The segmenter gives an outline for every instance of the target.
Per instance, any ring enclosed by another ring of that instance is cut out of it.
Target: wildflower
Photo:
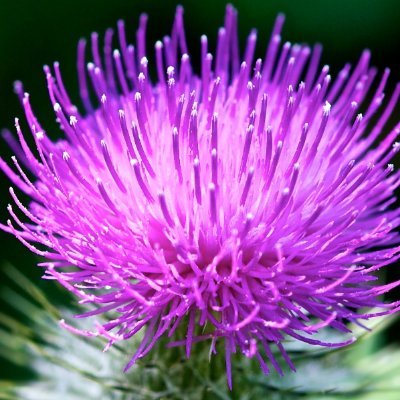
[[[256,357],[267,375],[271,366],[283,373],[272,352],[277,348],[291,368],[295,369],[281,342],[288,336],[312,344],[333,347],[352,343],[352,339],[336,343],[319,341],[312,335],[326,326],[348,333],[348,323],[398,311],[399,303],[385,304],[378,298],[398,284],[374,285],[376,271],[399,258],[399,210],[388,207],[395,202],[394,191],[399,183],[399,173],[388,163],[400,147],[395,141],[400,129],[399,124],[375,146],[399,98],[399,84],[386,104],[380,112],[389,71],[385,70],[369,103],[365,104],[377,71],[369,66],[370,53],[365,50],[353,71],[348,64],[333,81],[326,66],[317,74],[321,48],[280,42],[283,16],[277,18],[264,60],[254,58],[257,33],[252,30],[240,65],[236,11],[228,5],[224,26],[219,31],[215,56],[210,55],[206,36],[201,37],[201,75],[193,73],[184,33],[182,8],[178,7],[171,35],[155,44],[156,83],[151,82],[145,42],[147,17],[142,15],[136,37],[136,46],[128,45],[122,20],[118,24],[119,50],[113,50],[113,30],[106,30],[103,59],[100,55],[98,34],[91,35],[92,62],[85,64],[85,40],[78,46],[78,75],[84,115],[71,103],[62,79],[59,64],[45,68],[50,99],[64,138],[55,142],[51,140],[31,110],[29,97],[18,82],[15,87],[36,145],[35,152],[28,146],[17,119],[15,124],[19,143],[8,134],[4,136],[17,155],[12,158],[13,169],[1,159],[0,166],[16,187],[33,199],[27,209],[10,188],[11,198],[29,221],[24,223],[9,205],[10,219],[2,229],[13,234],[33,252],[44,257],[45,278],[55,279],[84,302],[95,306],[79,318],[109,313],[111,320],[81,334],[106,336],[110,343],[128,339],[145,329],[142,341],[126,368],[148,353],[160,338],[186,332],[169,345],[184,345],[188,358],[195,341],[211,340],[211,353],[216,353],[216,341],[224,340],[228,382],[231,387],[231,356],[238,348],[246,357]],[[381,311],[364,311],[377,306]],[[73,332],[79,330],[61,322]]]

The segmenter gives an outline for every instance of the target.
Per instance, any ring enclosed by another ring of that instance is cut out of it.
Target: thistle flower
[[[219,30],[215,57],[209,53],[207,37],[201,36],[201,74],[194,74],[185,40],[182,8],[178,8],[171,34],[155,44],[156,83],[151,82],[146,51],[146,16],[141,17],[136,36],[136,46],[128,45],[122,20],[118,24],[119,50],[113,50],[113,30],[106,30],[103,59],[100,55],[98,34],[91,35],[92,62],[86,64],[84,39],[78,45],[79,88],[85,112],[81,114],[71,102],[62,79],[59,64],[45,68],[49,95],[64,138],[53,142],[35,116],[21,83],[15,84],[37,149],[30,149],[16,119],[17,142],[8,132],[4,136],[17,156],[12,157],[12,167],[0,159],[0,167],[13,183],[33,200],[27,209],[11,187],[10,194],[27,222],[22,221],[9,204],[10,220],[1,228],[14,235],[33,252],[43,257],[44,278],[55,279],[84,302],[94,306],[78,318],[109,314],[108,323],[95,323],[92,331],[80,331],[61,320],[61,325],[86,336],[101,335],[113,342],[130,339],[144,329],[141,342],[126,369],[145,356],[162,337],[171,337],[170,346],[185,345],[187,358],[196,342],[210,340],[210,355],[216,352],[218,340],[224,342],[228,383],[231,388],[231,355],[239,349],[246,357],[256,357],[262,370],[268,375],[271,366],[282,373],[272,351],[278,350],[291,368],[295,369],[282,344],[287,336],[307,343],[330,347],[348,345],[353,339],[335,343],[312,337],[327,325],[344,333],[349,332],[348,323],[398,311],[400,302],[385,304],[378,298],[399,283],[376,285],[376,271],[400,258],[398,209],[391,207],[400,175],[389,162],[400,146],[395,141],[400,129],[400,123],[383,139],[377,142],[399,98],[400,84],[380,112],[389,70],[385,70],[367,103],[377,71],[369,66],[370,53],[365,50],[353,71],[348,64],[333,80],[326,65],[317,73],[322,48],[303,45],[280,44],[283,15],[277,18],[264,60],[254,60],[257,31],[250,32],[243,58],[239,54],[236,11],[228,5],[223,28]]]

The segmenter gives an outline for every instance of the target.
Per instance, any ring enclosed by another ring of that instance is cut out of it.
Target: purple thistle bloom
[[[9,204],[10,220],[0,228],[14,235],[33,252],[44,257],[45,278],[55,279],[84,302],[95,306],[80,318],[111,312],[112,320],[80,334],[105,336],[110,342],[128,339],[144,328],[143,340],[126,368],[149,352],[161,336],[173,337],[179,327],[187,332],[170,345],[185,345],[188,358],[194,343],[210,339],[212,354],[219,339],[224,339],[228,381],[231,388],[231,354],[238,350],[248,357],[256,357],[267,375],[271,366],[283,373],[272,352],[275,346],[292,369],[294,368],[281,342],[288,336],[312,344],[335,347],[353,342],[324,343],[311,336],[325,326],[349,333],[348,323],[398,311],[400,302],[385,304],[378,298],[399,283],[376,285],[376,271],[400,258],[399,209],[388,207],[395,202],[394,191],[400,183],[400,175],[389,162],[400,146],[395,140],[400,131],[400,123],[377,143],[400,96],[399,84],[381,111],[389,70],[385,70],[374,90],[370,88],[378,71],[369,66],[370,53],[366,50],[353,70],[348,64],[333,80],[326,65],[318,74],[321,46],[281,44],[282,15],[277,18],[264,60],[254,60],[257,32],[250,32],[243,58],[239,53],[236,11],[228,5],[224,25],[219,31],[215,55],[210,55],[206,36],[201,36],[201,74],[193,73],[184,33],[182,8],[178,7],[171,35],[155,44],[156,83],[150,82],[145,36],[147,17],[142,15],[136,37],[136,46],[128,45],[122,20],[118,24],[119,50],[113,50],[113,30],[107,30],[104,40],[104,57],[100,56],[98,34],[91,35],[92,62],[86,64],[84,39],[78,45],[79,88],[85,111],[83,116],[71,102],[63,83],[58,63],[45,69],[49,93],[59,125],[66,137],[53,143],[31,110],[29,99],[20,82],[15,85],[37,148],[30,149],[16,119],[17,141],[7,133],[5,138],[15,153],[10,166],[0,159],[0,167],[16,187],[33,199],[27,209],[11,187],[10,194],[27,221],[23,222]],[[63,322],[69,330],[79,331]]]

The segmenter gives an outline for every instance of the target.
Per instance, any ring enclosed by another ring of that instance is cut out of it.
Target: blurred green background
[[[225,1],[215,0],[188,0],[184,1],[160,0],[0,0],[0,127],[6,127],[12,130],[14,117],[24,117],[17,99],[13,92],[13,82],[17,79],[23,81],[25,88],[31,95],[32,104],[41,122],[50,132],[55,129],[54,116],[48,96],[42,66],[56,60],[60,62],[65,82],[73,100],[80,104],[77,93],[76,60],[76,45],[80,37],[88,37],[92,31],[104,32],[108,27],[115,27],[117,20],[122,18],[126,21],[128,36],[133,41],[138,18],[141,12],[149,13],[148,38],[148,49],[150,64],[153,59],[153,43],[170,32],[176,5],[181,3],[185,8],[185,24],[192,60],[198,60],[200,35],[206,33],[213,44],[219,26],[223,24]],[[239,0],[230,2],[239,9],[239,29],[242,47],[251,28],[256,27],[259,33],[256,55],[263,57],[274,19],[279,11],[287,16],[283,37],[284,41],[316,43],[321,42],[324,47],[322,62],[330,65],[333,75],[347,62],[355,64],[362,50],[366,48],[372,49],[372,62],[382,71],[385,66],[392,68],[391,87],[400,79],[400,2],[396,0],[337,0],[333,1],[313,0]],[[26,274],[39,282],[40,271],[35,265],[35,258],[14,238],[0,231],[0,267],[7,268],[6,263],[13,264]],[[0,220],[4,223],[7,218],[6,206],[10,201],[8,180],[0,174]],[[11,153],[1,141],[0,154],[7,160]],[[399,276],[396,265],[391,268],[389,279]],[[7,279],[1,279],[0,289],[8,285]],[[48,288],[52,284],[40,282],[41,287]],[[392,340],[397,335],[392,332]]]

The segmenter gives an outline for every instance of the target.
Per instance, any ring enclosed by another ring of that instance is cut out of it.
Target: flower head
[[[384,304],[377,298],[398,284],[375,285],[376,271],[399,258],[399,236],[394,230],[399,224],[399,210],[391,207],[400,175],[389,162],[400,146],[395,141],[400,129],[399,124],[377,143],[400,94],[399,84],[381,111],[389,70],[385,70],[374,92],[370,90],[377,71],[369,66],[370,53],[366,50],[353,70],[348,65],[332,80],[327,65],[318,73],[320,46],[281,44],[282,15],[277,18],[264,60],[254,58],[257,32],[250,32],[243,57],[239,54],[236,11],[228,5],[224,25],[219,31],[215,55],[209,53],[206,35],[201,37],[201,73],[197,76],[191,64],[184,33],[182,8],[178,7],[171,35],[155,44],[156,83],[151,82],[145,42],[147,17],[141,17],[135,46],[127,44],[123,21],[118,22],[119,50],[113,50],[113,30],[107,30],[104,40],[104,57],[100,56],[98,34],[91,35],[92,62],[85,64],[85,40],[78,47],[79,88],[85,111],[82,115],[71,102],[63,83],[58,63],[45,69],[50,98],[64,138],[53,142],[37,120],[20,83],[15,84],[37,149],[30,149],[16,119],[18,143],[8,133],[5,137],[15,152],[11,167],[0,159],[0,166],[16,187],[33,199],[27,209],[10,188],[12,198],[29,222],[23,222],[9,205],[11,219],[1,228],[13,234],[32,251],[47,259],[41,263],[47,278],[56,279],[83,302],[95,305],[82,318],[110,312],[110,321],[82,334],[106,336],[111,343],[130,338],[144,328],[143,340],[126,368],[148,353],[160,337],[186,332],[170,345],[184,345],[188,357],[195,342],[209,339],[214,353],[217,340],[224,340],[228,380],[231,385],[231,354],[238,349],[248,357],[256,357],[266,374],[271,366],[281,372],[271,350],[275,346],[293,369],[282,343],[286,335],[313,344],[335,347],[352,342],[328,343],[313,338],[314,333],[327,326],[348,333],[347,323],[397,311],[398,303]],[[383,311],[364,311],[377,306]]]

